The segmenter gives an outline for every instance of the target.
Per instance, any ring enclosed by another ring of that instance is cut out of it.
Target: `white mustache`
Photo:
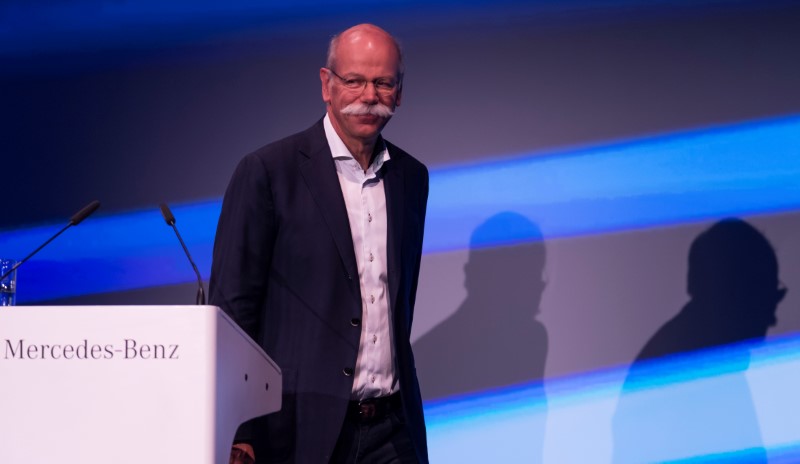
[[[373,115],[386,118],[393,116],[394,112],[391,108],[384,104],[378,103],[370,105],[360,102],[355,102],[348,105],[340,111],[341,113],[347,115]]]

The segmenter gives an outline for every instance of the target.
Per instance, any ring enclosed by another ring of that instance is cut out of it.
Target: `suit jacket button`
[[[361,324],[361,320],[358,318],[352,318],[350,322],[353,327],[357,327]]]
[[[343,374],[348,377],[352,376],[354,372],[352,368],[344,368],[343,370]]]

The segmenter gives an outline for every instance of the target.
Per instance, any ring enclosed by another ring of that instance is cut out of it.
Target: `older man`
[[[325,117],[307,130],[261,148],[242,159],[226,191],[216,237],[210,286],[210,302],[221,307],[243,327],[283,369],[284,391],[282,410],[249,423],[240,432],[233,454],[255,455],[258,462],[428,462],[421,399],[409,342],[421,255],[429,176],[423,164],[382,138],[380,133],[402,101],[403,60],[397,40],[376,25],[362,24],[349,29],[331,39],[326,66],[320,69],[322,96],[327,108]]]

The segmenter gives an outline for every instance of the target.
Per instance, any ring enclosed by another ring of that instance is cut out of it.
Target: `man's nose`
[[[362,102],[369,103],[377,103],[379,100],[379,96],[374,82],[367,82],[362,92],[360,97]]]

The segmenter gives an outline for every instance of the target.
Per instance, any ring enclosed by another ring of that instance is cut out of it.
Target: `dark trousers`
[[[402,419],[402,411],[392,408],[385,416],[369,420],[364,420],[359,416],[357,411],[351,408],[348,412],[330,463],[365,464],[419,464],[406,425]]]

